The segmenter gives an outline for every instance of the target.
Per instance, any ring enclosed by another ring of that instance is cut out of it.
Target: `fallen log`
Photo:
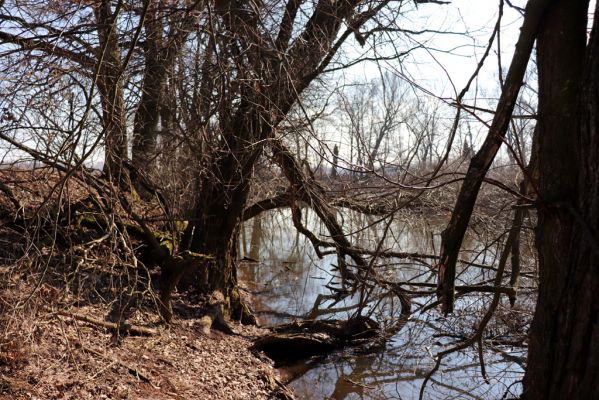
[[[327,321],[313,320],[296,321],[286,324],[271,327],[272,333],[258,339],[253,346],[254,350],[262,351],[270,358],[274,360],[277,367],[302,359],[317,355],[322,355],[345,346],[356,346],[363,345],[376,338],[381,334],[380,324],[368,317],[360,316],[346,320],[331,320]]]
[[[340,347],[339,341],[334,337],[322,332],[316,332],[312,333],[277,333],[271,334],[257,340],[252,348],[263,352],[270,358],[274,360],[276,367],[301,359],[317,355],[325,354]]]
[[[63,316],[105,328],[120,334],[132,334],[148,336],[157,334],[157,330],[152,328],[129,324],[124,322],[118,323],[106,321],[80,314],[63,311],[56,311],[54,314]]]

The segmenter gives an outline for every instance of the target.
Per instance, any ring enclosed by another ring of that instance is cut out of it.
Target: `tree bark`
[[[539,190],[538,223],[536,238],[539,255],[539,296],[530,334],[528,363],[525,377],[523,398],[528,400],[545,399],[584,399],[599,398],[599,329],[598,321],[599,299],[599,251],[596,231],[599,221],[599,48],[597,9],[590,41],[585,54],[588,1],[561,1],[556,2],[546,20],[538,42],[539,90]]]
[[[121,182],[124,174],[123,163],[127,158],[127,137],[121,60],[119,41],[117,33],[116,20],[118,10],[113,13],[110,0],[104,0],[94,8],[98,29],[100,48],[100,53],[97,58],[98,70],[97,84],[102,106],[105,143],[105,155],[104,172],[115,180]]]
[[[145,61],[145,69],[142,84],[141,98],[135,115],[132,142],[132,165],[139,170],[151,174],[155,168],[157,151],[158,127],[159,116],[163,118],[163,127],[169,125],[165,118],[172,118],[167,111],[172,100],[166,98],[165,91],[167,84],[168,74],[175,64],[176,58],[193,28],[197,17],[195,13],[203,2],[197,1],[189,9],[185,10],[180,22],[171,24],[169,36],[164,35],[165,26],[164,21],[168,12],[161,9],[161,5],[155,0],[149,0],[148,13],[143,24],[145,35],[144,49]],[[137,184],[137,189],[142,192],[141,185]]]
[[[439,283],[437,291],[445,313],[452,312],[454,303],[456,264],[463,239],[467,229],[482,182],[497,153],[503,142],[528,63],[535,39],[542,23],[549,0],[530,0],[527,6],[523,24],[514,55],[489,133],[480,149],[472,159],[463,183],[449,224],[442,234],[441,253],[441,260],[439,264]]]

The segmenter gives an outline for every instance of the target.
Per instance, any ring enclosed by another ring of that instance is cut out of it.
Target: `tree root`
[[[201,327],[204,334],[209,335],[212,326],[228,334],[235,333],[228,324],[224,314],[224,309],[226,301],[224,295],[219,291],[214,291],[209,298],[207,312],[200,320]]]
[[[63,311],[55,311],[54,314],[71,318],[108,329],[119,334],[124,334],[148,336],[155,335],[158,333],[156,329],[125,323],[121,322],[121,323],[110,322],[90,317],[85,315]]]

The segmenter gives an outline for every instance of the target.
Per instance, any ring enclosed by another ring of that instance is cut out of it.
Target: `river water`
[[[478,294],[459,299],[454,314],[446,318],[435,309],[414,312],[405,327],[388,342],[384,350],[371,354],[360,354],[350,348],[284,368],[296,376],[290,383],[298,399],[417,399],[425,376],[435,365],[435,355],[465,335],[471,334],[475,325],[490,302],[491,296]],[[321,259],[317,257],[310,242],[293,228],[289,211],[282,211],[267,214],[245,223],[239,253],[258,262],[242,263],[238,275],[254,296],[256,311],[262,324],[267,325],[285,322],[301,317],[310,311],[318,295],[330,293],[325,285],[334,280],[336,256],[328,255]],[[447,356],[426,387],[423,399],[497,399],[514,397],[520,392],[526,348],[497,344],[485,344],[483,353],[487,376],[486,382],[482,375],[477,348],[471,348]],[[388,224],[383,248],[391,250],[435,254],[440,242],[439,235],[447,221],[444,216],[407,213]],[[484,337],[507,341],[524,332],[532,308],[511,309],[502,302],[497,314]],[[377,221],[354,215],[344,215],[344,228],[352,234],[352,243],[364,247],[374,246],[383,236],[384,229],[380,226],[363,228]],[[402,281],[433,282],[429,264],[414,261],[396,260],[381,267],[386,275]],[[464,244],[465,257],[474,263],[493,265],[497,257],[492,243],[468,236]],[[458,272],[462,283],[468,284],[493,279],[492,271],[464,269]],[[311,213],[305,213],[304,224],[325,240],[327,231]],[[434,296],[421,296],[412,300],[416,310],[433,301]],[[384,312],[374,312],[372,316],[396,315],[387,300]],[[347,318],[352,311],[325,316]],[[336,306],[347,306],[356,300],[351,298]]]

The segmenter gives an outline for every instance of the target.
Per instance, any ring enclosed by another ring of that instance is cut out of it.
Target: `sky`
[[[498,0],[454,0],[449,4],[444,5],[430,4],[423,4],[407,12],[403,20],[396,21],[400,28],[419,30],[424,28],[441,32],[452,32],[456,34],[435,33],[412,36],[425,46],[428,50],[416,50],[400,67],[396,61],[384,62],[384,68],[394,71],[404,70],[406,75],[416,80],[419,85],[437,95],[445,97],[455,97],[471,76],[484,52],[498,17]],[[504,75],[511,60],[522,22],[521,14],[505,4],[501,27],[501,55]],[[497,57],[497,46],[495,43],[479,79],[479,86],[487,90],[497,87],[498,66]],[[374,77],[379,74],[377,66],[370,62],[350,72],[350,76]],[[516,6],[524,6],[526,1],[511,1]],[[405,48],[416,42],[406,43]]]
[[[484,51],[497,20],[499,0],[451,0],[450,4],[421,4],[416,7],[413,1],[405,0],[401,2],[392,2],[393,6],[402,3],[405,10],[394,22],[396,27],[418,31],[424,29],[446,33],[431,33],[411,36],[413,39],[397,39],[382,46],[377,44],[376,51],[387,55],[396,51],[402,51],[420,44],[425,48],[414,51],[400,62],[396,60],[384,61],[378,64],[371,62],[361,63],[336,75],[344,82],[363,81],[379,78],[382,71],[401,76],[413,82],[419,94],[440,97],[449,102],[457,96],[474,71]],[[499,52],[495,43],[487,61],[466,97],[467,103],[492,108],[494,100],[499,97],[498,64],[497,54],[501,54],[501,63],[504,75],[509,66],[522,22],[522,15],[505,3],[501,27],[501,48]],[[372,55],[373,48],[371,39],[364,47],[359,46],[353,36],[348,39],[345,49],[350,59],[365,53]],[[513,0],[509,2],[519,7],[525,6],[527,0]],[[481,126],[476,129],[479,140],[486,134],[485,128]],[[492,117],[488,113],[485,118]],[[447,119],[451,118],[450,111]]]
[[[391,60],[378,63],[364,62],[340,73],[341,80],[347,83],[380,79],[381,71],[400,76],[413,84],[416,96],[427,97],[432,100],[436,97],[445,99],[444,115],[446,127],[452,124],[456,109],[446,105],[452,102],[470,79],[486,49],[498,18],[499,0],[453,0],[449,5],[423,4],[416,7],[411,2],[404,2],[406,11],[395,22],[395,27],[417,31],[427,29],[435,32],[410,36],[411,39],[397,39],[382,45],[360,47],[353,38],[349,39],[346,49],[349,59],[375,51],[379,54],[387,55],[419,45],[423,48],[412,51],[409,56],[400,60]],[[503,77],[507,73],[523,19],[521,13],[504,3],[499,39],[501,45],[499,49],[496,39],[489,55],[477,78],[472,84],[465,98],[468,104],[493,109],[496,101],[500,94],[499,71],[500,59]],[[484,125],[471,119],[471,126],[475,143],[481,143],[488,130]],[[333,134],[332,141],[342,143],[342,152],[347,153],[349,145],[347,138],[339,139],[338,131]],[[526,0],[510,1],[514,6],[525,7]],[[480,116],[490,122],[492,114],[484,113]],[[454,147],[461,149],[459,141]],[[530,85],[535,86],[536,82],[532,81]]]

